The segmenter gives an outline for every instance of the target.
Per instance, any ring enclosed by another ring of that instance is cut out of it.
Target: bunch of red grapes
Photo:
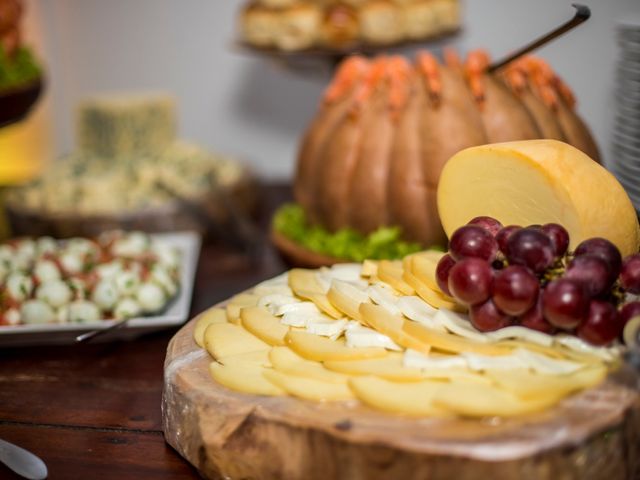
[[[437,268],[437,282],[442,291],[469,307],[470,321],[478,330],[486,332],[513,325],[519,325],[550,334],[561,331],[574,334],[593,345],[606,345],[620,337],[625,325],[632,317],[640,315],[640,302],[636,301],[622,305],[626,293],[640,294],[640,254],[632,255],[623,260],[617,247],[604,238],[592,238],[581,242],[573,252],[568,252],[570,239],[567,230],[558,224],[535,225],[526,227],[505,226],[491,217],[477,217],[454,232],[450,240],[449,251],[440,261]]]

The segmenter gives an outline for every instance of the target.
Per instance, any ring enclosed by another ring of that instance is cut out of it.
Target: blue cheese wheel
[[[122,158],[133,155],[161,152],[176,140],[177,125],[174,99],[170,95],[148,95],[108,95],[90,98],[80,104],[77,116],[77,145],[84,153],[108,159]]]

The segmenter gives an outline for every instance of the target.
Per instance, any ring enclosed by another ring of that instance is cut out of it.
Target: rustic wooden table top
[[[150,334],[129,342],[113,342],[57,347],[32,347],[0,350],[0,438],[17,444],[37,454],[48,466],[50,479],[118,479],[159,480],[200,478],[195,470],[164,442],[160,410],[163,381],[163,363],[168,342],[178,329]],[[287,269],[265,240],[264,247],[253,261],[237,249],[223,245],[205,245],[201,253],[191,309],[193,315],[222,300]],[[287,185],[269,185],[264,188],[260,225],[264,234],[273,208],[291,197]],[[20,478],[0,464],[0,479],[12,480]]]

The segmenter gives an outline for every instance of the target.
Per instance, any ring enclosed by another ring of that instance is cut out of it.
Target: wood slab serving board
[[[207,371],[212,358],[193,341],[194,319],[182,328],[169,343],[164,369],[163,424],[166,441],[208,479],[349,480],[412,479],[446,480],[489,479],[495,480],[640,479],[640,401],[638,392],[613,378],[600,386],[566,399],[553,409],[535,415],[508,420],[495,418],[481,420],[413,418],[385,414],[365,407],[356,402],[318,403],[287,397],[262,397],[234,392],[214,382]]]

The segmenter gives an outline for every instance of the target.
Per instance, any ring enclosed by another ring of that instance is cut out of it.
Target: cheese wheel
[[[590,237],[603,237],[614,243],[624,256],[637,252],[640,244],[640,232],[636,213],[628,195],[612,174],[579,150],[563,142],[552,140],[533,140],[527,141],[501,143],[469,148],[454,155],[446,164],[442,172],[438,188],[438,211],[447,236],[476,216],[487,215],[495,218],[505,225],[524,225],[558,223],[568,230],[571,240],[570,249]]]

